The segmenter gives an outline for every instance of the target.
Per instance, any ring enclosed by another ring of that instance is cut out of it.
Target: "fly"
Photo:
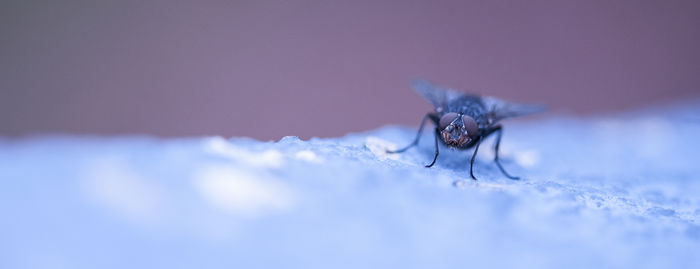
[[[435,153],[432,162],[424,167],[433,167],[439,155],[438,140],[448,147],[461,150],[474,148],[470,161],[470,167],[469,172],[472,179],[476,180],[473,171],[473,164],[481,142],[491,135],[496,134],[496,140],[494,146],[495,156],[494,160],[501,172],[507,177],[517,181],[519,177],[512,176],[506,172],[499,160],[499,146],[503,131],[502,125],[498,124],[500,120],[544,111],[546,107],[539,105],[530,105],[511,103],[491,97],[462,93],[435,85],[425,80],[416,80],[413,84],[414,89],[434,106],[434,112],[430,112],[425,115],[420,125],[416,137],[412,143],[402,149],[386,152],[391,153],[401,153],[418,144],[426,120],[430,119],[436,126],[434,131]]]

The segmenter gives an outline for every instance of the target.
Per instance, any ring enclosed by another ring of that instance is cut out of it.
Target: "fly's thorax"
[[[471,116],[459,114],[454,112],[450,112],[441,116],[438,123],[438,127],[441,134],[441,138],[446,145],[453,147],[460,147],[468,143],[478,135],[479,128],[475,119]]]

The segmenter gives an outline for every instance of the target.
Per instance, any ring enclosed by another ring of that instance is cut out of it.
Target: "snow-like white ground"
[[[399,155],[386,155],[383,150],[409,144],[416,128],[388,127],[334,139],[312,139],[306,142],[290,136],[276,142],[262,142],[245,138],[226,139],[218,137],[166,140],[141,137],[81,137],[61,136],[0,140],[0,268],[441,268],[486,268],[509,267],[589,268],[626,267],[661,268],[700,268],[700,107],[698,103],[590,118],[559,117],[529,122],[506,122],[502,148],[503,164],[509,172],[524,178],[515,182],[502,176],[492,161],[491,138],[482,147],[474,170],[479,181],[469,180],[467,160],[471,153],[443,149],[435,168],[422,167],[432,159],[432,134],[427,130],[419,146]]]

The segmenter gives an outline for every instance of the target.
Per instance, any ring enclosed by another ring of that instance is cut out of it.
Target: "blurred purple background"
[[[187,3],[144,1],[3,1],[0,5],[0,136],[52,133],[103,134],[148,134],[167,136],[218,135],[278,139],[283,136],[336,136],[389,124],[417,125],[430,106],[409,88],[413,78],[425,78],[447,86],[495,96],[514,101],[545,103],[558,112],[588,113],[630,108],[698,95],[700,86],[700,1],[482,1],[230,1],[202,1]]]

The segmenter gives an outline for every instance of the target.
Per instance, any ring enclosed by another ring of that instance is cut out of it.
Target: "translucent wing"
[[[493,124],[501,120],[506,118],[517,117],[542,112],[546,110],[546,106],[542,105],[534,104],[523,104],[515,103],[504,101],[494,97],[484,96],[482,100],[488,112],[488,116]]]
[[[457,98],[463,94],[456,91],[438,86],[426,80],[417,79],[413,81],[413,87],[415,90],[417,92],[431,103],[435,108],[436,112],[442,112],[447,110],[447,104],[452,100]]]
[[[542,105],[521,104],[504,101],[494,97],[470,95],[436,85],[426,80],[413,80],[413,88],[422,96],[430,102],[435,108],[436,112],[441,113],[447,111],[450,102],[462,97],[466,96],[479,98],[484,106],[482,111],[489,120],[490,123],[495,123],[506,118],[517,117],[542,112],[546,110],[546,106]]]

